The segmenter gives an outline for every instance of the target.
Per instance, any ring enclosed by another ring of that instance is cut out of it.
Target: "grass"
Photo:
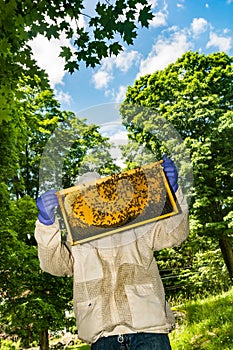
[[[229,291],[217,296],[211,296],[202,300],[191,301],[173,308],[173,310],[176,316],[177,324],[176,330],[169,335],[172,347],[173,350],[225,350],[233,350],[233,288]],[[90,350],[89,346],[85,344],[80,344],[80,342],[73,346],[67,346],[65,350]],[[11,344],[6,342],[0,345],[0,350],[6,350],[19,349],[19,344]]]
[[[170,334],[170,339],[173,350],[199,350],[203,349],[208,350],[233,350],[233,288],[229,291],[217,296],[211,296],[202,300],[191,301],[185,304],[173,308],[177,319],[177,326],[175,331]],[[84,344],[74,349],[81,350],[90,350],[89,346]],[[72,347],[66,349],[72,349]]]
[[[177,328],[174,332],[170,334],[172,349],[177,350],[199,350],[203,349],[208,350],[233,350],[233,288],[229,291],[217,296],[209,297],[203,300],[192,301],[180,306],[173,308],[174,311],[178,317],[178,323]]]
[[[72,346],[69,346],[65,349],[68,350],[75,350],[73,349],[80,350],[90,350],[90,346],[85,344],[79,344],[81,345],[76,346],[78,345],[74,346],[76,345]]]

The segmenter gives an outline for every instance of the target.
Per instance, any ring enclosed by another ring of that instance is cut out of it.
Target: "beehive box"
[[[57,194],[64,220],[72,245],[86,242],[119,232],[124,234],[124,230],[155,221],[177,214],[179,211],[174,194],[171,190],[165,175],[160,161],[110,176],[76,186],[61,190]]]

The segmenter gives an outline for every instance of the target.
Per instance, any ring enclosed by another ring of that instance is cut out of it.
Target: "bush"
[[[15,342],[11,340],[3,339],[5,340],[1,340],[0,346],[0,350],[19,350],[20,348],[20,340],[16,342]]]

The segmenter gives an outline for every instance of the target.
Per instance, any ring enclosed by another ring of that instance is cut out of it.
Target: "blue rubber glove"
[[[56,190],[49,190],[41,195],[37,200],[36,204],[39,211],[38,220],[43,224],[48,226],[53,224],[55,220],[55,214],[54,209],[59,205],[58,200],[56,194]]]
[[[162,156],[163,161],[162,166],[169,182],[174,192],[176,192],[178,188],[178,172],[177,168],[174,163],[170,158],[168,158],[166,154]]]

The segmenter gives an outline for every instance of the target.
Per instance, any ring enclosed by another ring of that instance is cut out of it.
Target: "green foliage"
[[[19,350],[20,348],[20,341],[15,342],[11,340],[3,339],[2,338],[0,345],[0,350]]]
[[[118,168],[115,164],[109,152],[110,145],[106,138],[100,134],[98,125],[92,124],[86,124],[85,120],[78,118],[74,113],[68,112],[63,113],[63,118],[62,122],[58,123],[56,129],[52,134],[43,150],[43,154],[41,154],[40,173],[40,181],[41,189],[45,190],[49,188],[66,188],[75,184],[78,176],[87,171],[97,171],[101,174],[108,174],[112,172],[116,172]]]
[[[64,327],[64,310],[69,310],[71,307],[70,302],[72,298],[72,280],[65,278],[61,280],[40,271],[37,250],[33,236],[35,222],[37,215],[37,211],[34,200],[29,197],[25,197],[16,201],[11,201],[7,212],[3,218],[4,222],[1,226],[1,241],[0,245],[1,251],[1,262],[3,267],[0,272],[2,302],[0,308],[2,330],[7,334],[16,334],[21,338],[24,345],[29,345],[34,339],[38,340],[38,336],[41,330],[45,328],[55,329]]]
[[[228,290],[230,284],[230,280],[227,269],[217,242],[216,242],[209,237],[200,237],[192,232],[191,232],[189,237],[181,246],[163,250],[156,253],[156,258],[165,289],[167,299],[173,306],[188,300],[193,300],[199,298],[204,298],[210,295],[215,295],[227,290]]]
[[[95,171],[104,176],[108,176],[113,174],[118,173],[122,170],[120,167],[116,165],[115,160],[117,159],[113,159],[111,154],[110,152],[110,148],[114,146],[110,144],[106,138],[101,137],[94,147],[88,149],[88,150],[82,161],[79,174],[81,175],[82,174],[89,171]]]
[[[148,149],[150,148],[142,146],[140,143],[129,140],[127,144],[127,145],[120,146],[120,147],[122,154],[122,158],[123,158],[126,165],[126,170],[145,165],[146,164],[157,161],[161,159],[161,155],[157,156]]]
[[[232,171],[233,165],[232,153],[233,149],[232,129],[233,117],[232,107],[233,103],[233,58],[219,52],[207,56],[193,52],[187,52],[174,63],[169,65],[163,70],[140,78],[133,86],[128,88],[126,98],[121,107],[121,113],[123,122],[129,132],[130,139],[148,148],[156,157],[165,151],[172,156],[179,169],[179,180],[185,194],[191,194],[192,178],[194,183],[190,207],[190,216],[195,223],[192,227],[193,234],[198,236],[211,237],[216,244],[224,235],[228,235],[229,241],[232,236],[232,221],[233,199],[232,193],[233,183]],[[223,246],[225,260],[233,279],[233,251]],[[185,175],[191,161],[193,178]]]
[[[201,349],[214,350],[218,349],[231,350],[233,338],[232,328],[233,316],[233,306],[232,301],[233,293],[232,289],[217,296],[199,299],[178,305],[173,307],[173,311],[176,316],[176,329],[169,335],[172,347],[173,348],[179,350],[197,350]],[[20,342],[15,343],[12,341],[2,339],[1,350],[18,350],[19,348]],[[66,349],[76,349],[89,350],[90,346],[86,344],[79,344],[67,346]]]
[[[40,34],[50,39],[57,38],[62,34],[72,42],[73,50],[68,46],[61,47],[61,57],[64,57],[66,62],[65,69],[71,73],[78,69],[80,62],[84,62],[87,66],[94,67],[99,64],[102,58],[117,54],[123,50],[123,43],[132,44],[137,34],[137,25],[148,27],[149,23],[153,16],[146,0],[117,0],[112,4],[108,2],[99,2],[92,8],[87,10],[84,0],[72,1],[52,1],[8,0],[10,1],[0,0],[0,77],[1,81],[0,94],[0,122],[3,120],[8,121],[14,118],[12,114],[15,108],[14,100],[20,98],[20,93],[18,89],[18,82],[23,77],[25,70],[27,75],[31,77],[31,87],[34,87],[33,77],[39,74],[41,78],[41,87],[48,87],[47,77],[43,71],[39,69],[32,55],[28,42]],[[81,18],[85,18],[85,27],[80,24]]]
[[[36,243],[34,237],[35,222],[38,214],[35,201],[39,193],[40,187],[44,179],[40,179],[41,167],[49,164],[56,169],[64,187],[72,184],[76,178],[83,160],[87,167],[91,161],[90,157],[92,150],[102,173],[108,173],[117,169],[108,151],[110,145],[107,139],[101,136],[96,125],[87,125],[84,120],[79,119],[74,113],[60,110],[60,106],[50,89],[41,90],[39,77],[37,78],[38,84],[32,88],[28,82],[29,77],[25,77],[20,83],[21,99],[14,102],[17,107],[13,119],[2,123],[1,134],[0,183],[0,258],[1,262],[0,277],[0,293],[2,301],[0,305],[0,326],[1,333],[18,336],[21,340],[22,346],[27,346],[33,342],[38,342],[40,333],[49,330],[54,331],[75,326],[74,318],[65,316],[65,312],[72,312],[72,278],[58,278],[45,273],[40,270]],[[48,166],[47,173],[51,186],[53,173]],[[100,154],[100,160],[96,155]]]
[[[232,349],[233,337],[232,325],[233,321],[233,304],[232,302],[233,292],[232,288],[230,291],[221,295],[191,302],[174,308],[174,310],[177,316],[181,315],[181,321],[178,322],[177,328],[170,336],[172,348],[179,350],[201,350],[199,349],[214,350],[219,349],[228,350]]]
[[[67,350],[77,349],[78,350],[89,350],[91,349],[89,345],[85,344],[82,344],[80,345],[69,346],[68,345]]]
[[[27,194],[33,197],[37,197],[39,184],[39,165],[43,149],[52,133],[55,129],[60,121],[64,118],[62,113],[60,110],[60,105],[54,97],[53,92],[49,89],[41,90],[39,85],[32,89],[28,84],[28,79],[26,78],[22,82],[20,88],[23,93],[23,96],[17,104],[18,110],[18,116],[20,120],[20,126],[21,142],[18,142],[18,165],[19,171],[12,184],[12,191],[18,199],[22,195]],[[20,191],[18,187],[20,183],[21,185]]]
[[[86,165],[92,161],[92,167],[95,162],[95,168],[101,172],[108,174],[112,171],[118,171],[107,149],[111,147],[106,138],[102,137],[98,129],[97,125],[87,125],[85,121],[78,118],[73,112],[60,110],[60,106],[51,89],[41,90],[39,83],[41,79],[37,78],[39,84],[32,89],[29,84],[30,78],[25,76],[20,85],[20,90],[22,93],[21,100],[16,102],[17,110],[14,114],[14,120],[2,123],[1,135],[2,139],[1,146],[2,156],[0,160],[0,166],[2,179],[8,186],[12,194],[17,198],[28,195],[37,199],[39,192],[39,183],[47,179],[56,189],[59,185],[65,187],[71,186],[75,181],[85,158]],[[87,161],[87,155],[92,153],[95,157]],[[100,162],[98,166],[96,162]],[[43,167],[44,171],[40,171]]]

